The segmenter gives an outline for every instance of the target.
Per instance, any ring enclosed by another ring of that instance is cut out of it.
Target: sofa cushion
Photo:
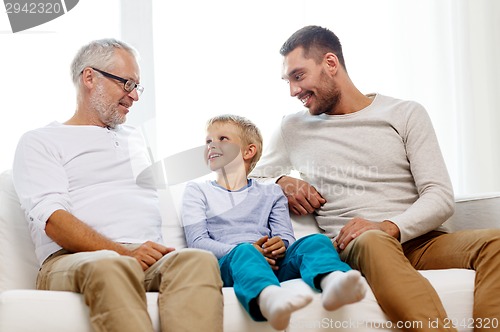
[[[0,331],[25,332],[56,332],[60,331],[83,332],[93,332],[88,318],[89,312],[82,295],[76,293],[60,291],[18,290],[9,290],[0,293]],[[269,332],[276,331],[266,322],[254,322],[243,308],[235,296],[233,288],[224,288],[224,332],[252,332],[256,331],[263,332]],[[159,312],[157,302],[159,293],[153,292],[146,293],[148,312],[152,320],[154,331],[159,332],[160,328]]]
[[[282,283],[283,287],[292,288],[296,291],[315,293],[313,301],[309,306],[312,310],[299,310],[293,314],[287,332],[320,331],[330,330],[341,331],[371,332],[376,331],[399,331],[399,329],[391,329],[396,323],[390,322],[382,312],[372,292],[368,290],[365,298],[360,302],[344,306],[332,312],[325,311],[321,305],[321,296],[300,280],[295,279]],[[475,272],[471,270],[455,269],[448,269],[444,270],[436,270],[418,271],[429,280],[439,294],[450,321],[457,322],[468,322],[472,316],[473,295]],[[464,325],[457,328],[459,332],[472,332],[470,327]],[[411,322],[402,322],[399,324],[418,324]],[[431,322],[424,322],[424,324],[431,324]]]
[[[10,290],[0,294],[0,331],[29,332],[27,331],[54,332],[62,331],[87,332],[92,332],[88,318],[88,307],[84,304],[83,297],[79,294],[68,292],[25,290]],[[295,312],[292,316],[288,332],[323,331],[330,329],[337,331],[395,331],[389,328],[392,324],[382,312],[370,290],[361,302],[344,306],[335,311],[329,312],[323,309],[321,303],[321,294],[314,291],[299,278],[282,283],[283,287],[295,292],[311,293],[314,297],[313,302],[304,309]],[[465,321],[472,316],[472,308],[474,281],[474,271],[466,270],[442,270],[420,271],[430,281],[439,293],[450,319],[458,322]],[[231,332],[269,332],[274,331],[267,322],[254,322],[243,308],[235,296],[233,288],[227,288],[223,289],[224,299],[224,332]],[[148,311],[151,317],[155,331],[160,330],[157,302],[158,293],[147,293]],[[465,326],[461,326],[457,329],[462,332],[472,331]],[[29,319],[24,319],[29,312]]]

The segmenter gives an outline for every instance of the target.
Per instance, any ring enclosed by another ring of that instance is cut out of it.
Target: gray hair
[[[113,64],[113,57],[115,49],[122,49],[130,53],[138,60],[139,56],[137,50],[125,42],[110,38],[108,39],[103,39],[91,41],[90,43],[80,48],[72,62],[71,67],[71,75],[73,83],[77,89],[80,85],[80,81],[79,78],[83,70],[87,67],[96,67],[102,70],[110,69]]]

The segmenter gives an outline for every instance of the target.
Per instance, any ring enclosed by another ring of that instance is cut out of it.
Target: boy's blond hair
[[[240,138],[244,145],[247,146],[250,144],[254,144],[256,147],[256,152],[254,156],[250,161],[249,169],[247,170],[247,174],[251,172],[259,160],[262,154],[263,142],[262,136],[257,126],[252,122],[246,118],[241,116],[230,114],[224,114],[222,115],[216,116],[208,120],[206,126],[207,130],[211,126],[217,123],[231,123],[235,125],[239,128],[240,134]]]

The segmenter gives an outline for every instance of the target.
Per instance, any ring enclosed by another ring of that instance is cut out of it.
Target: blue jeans
[[[225,287],[233,287],[239,301],[254,320],[259,321],[265,320],[256,304],[256,299],[264,288],[271,285],[279,286],[281,282],[292,279],[301,278],[313,289],[321,291],[317,277],[336,271],[346,272],[352,269],[346,263],[342,262],[330,239],[326,236],[319,234],[314,234],[302,238],[290,245],[284,258],[277,261],[278,271],[273,271],[264,257],[252,244],[248,243],[239,244],[230,252],[219,260],[222,279]]]

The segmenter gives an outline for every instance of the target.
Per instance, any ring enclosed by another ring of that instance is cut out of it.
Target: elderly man
[[[81,48],[72,63],[72,78],[77,90],[77,105],[75,114],[64,123],[54,122],[44,127],[30,131],[21,138],[16,153],[13,171],[15,187],[26,215],[41,266],[37,281],[37,289],[81,292],[89,308],[91,324],[95,331],[152,331],[153,327],[147,309],[145,291],[158,291],[161,331],[221,331],[223,307],[220,276],[217,261],[211,253],[192,249],[176,250],[162,244],[161,225],[158,196],[154,187],[137,180],[137,176],[150,165],[142,137],[131,127],[123,124],[130,109],[142,92],[136,51],[124,42],[112,39],[94,41]]]

